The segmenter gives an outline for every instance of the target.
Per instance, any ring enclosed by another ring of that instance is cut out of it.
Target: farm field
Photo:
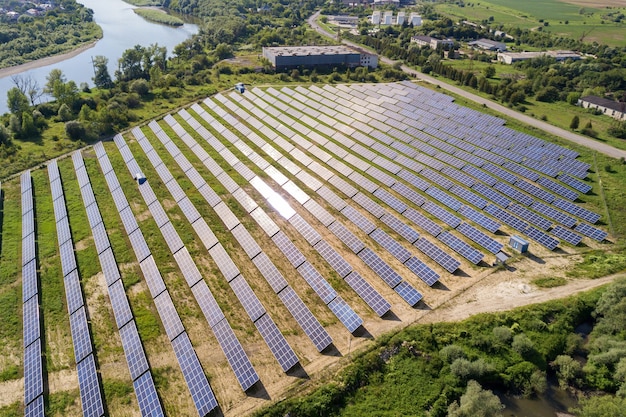
[[[44,403],[47,415],[80,416],[85,404],[101,405],[101,415],[139,415],[147,410],[168,415],[202,415],[219,412],[238,417],[284,397],[289,391],[314,385],[319,377],[382,334],[406,326],[475,283],[488,278],[491,283],[522,275],[528,277],[563,276],[592,249],[610,251],[618,237],[608,234],[604,195],[591,162],[574,151],[504,127],[504,120],[454,104],[451,97],[406,82],[390,84],[337,85],[255,88],[245,93],[225,92],[75,153],[1,184],[0,308],[0,413]],[[507,243],[513,234],[530,241],[529,256],[517,256]],[[512,256],[513,270],[491,267],[500,251]],[[87,360],[95,363],[90,396],[86,396]],[[27,340],[23,322],[33,323],[32,303],[39,307]],[[41,345],[41,354],[24,359],[23,352]],[[89,325],[78,325],[83,316]]]
[[[525,2],[516,2],[508,0],[492,0],[485,2],[466,4],[463,8],[455,4],[445,3],[437,4],[435,9],[444,14],[456,18],[463,18],[477,23],[489,21],[490,26],[503,25],[507,27],[519,27],[523,29],[534,29],[541,26],[542,30],[573,39],[583,39],[587,42],[596,42],[613,46],[625,46],[626,40],[623,35],[624,29],[624,21],[615,22],[613,18],[626,10],[623,3],[610,1],[604,2],[598,1],[582,2],[553,0],[547,1],[534,0]]]

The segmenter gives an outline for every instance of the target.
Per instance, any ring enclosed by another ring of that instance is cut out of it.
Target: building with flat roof
[[[561,62],[569,59],[574,60],[578,60],[583,59],[582,55],[573,51],[563,50],[558,50],[556,51],[523,52],[512,53],[514,52],[504,52],[498,53],[497,57],[498,61],[509,65],[518,62],[532,59],[544,56],[549,56],[553,58],[558,62]]]
[[[282,70],[291,68],[308,67],[321,67],[344,66],[351,67],[366,66],[370,68],[376,68],[378,64],[378,57],[361,50],[342,45],[330,45],[328,46],[301,46],[263,47],[263,56],[270,61],[273,67],[277,70]]]
[[[622,121],[626,120],[626,102],[618,102],[606,98],[594,96],[587,96],[579,98],[578,105],[584,108],[592,108],[600,111],[604,114],[612,117],[615,119]]]
[[[441,46],[444,50],[454,46],[454,40],[450,39],[441,40],[428,36],[419,35],[411,37],[411,43],[415,43],[419,46],[428,46],[432,49],[437,49]]]
[[[472,47],[490,51],[500,51],[498,52],[506,51],[507,47],[505,43],[501,42],[494,41],[489,39],[482,38],[468,43],[469,46]]]

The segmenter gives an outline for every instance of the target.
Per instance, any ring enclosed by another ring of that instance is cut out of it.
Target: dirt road
[[[401,69],[407,73],[416,75],[418,79],[439,86],[443,89],[480,104],[482,104],[507,116],[545,131],[549,133],[564,139],[586,147],[615,158],[626,158],[626,151],[618,149],[604,143],[598,141],[563,129],[521,113],[485,98],[464,90],[434,77],[420,73],[408,66],[402,65]],[[322,35],[331,38],[336,39],[336,34],[327,32],[317,24],[316,20],[321,12],[318,11],[308,19],[309,25],[315,30]],[[385,57],[379,56],[379,60],[386,64],[392,65],[397,62]],[[351,46],[362,48],[362,46],[343,39],[342,43]]]

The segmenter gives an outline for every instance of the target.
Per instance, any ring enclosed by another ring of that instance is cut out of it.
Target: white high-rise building
[[[374,11],[371,18],[372,24],[377,25],[381,23],[381,12],[379,11]]]
[[[415,27],[423,25],[422,24],[422,16],[416,13],[411,13],[409,18],[409,22],[407,23],[411,24]]]

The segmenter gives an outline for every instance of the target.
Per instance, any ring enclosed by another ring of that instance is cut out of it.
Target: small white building
[[[406,17],[405,12],[401,11],[399,13],[398,11],[397,19],[396,21],[397,25],[403,25],[405,21]]]
[[[379,11],[374,11],[371,18],[372,24],[377,25],[381,23],[381,12]]]
[[[582,108],[592,108],[602,112],[602,114],[610,116],[617,120],[623,121],[626,120],[626,102],[617,102],[606,98],[594,96],[587,96],[579,98],[578,103]]]
[[[409,17],[409,25],[411,25],[411,24],[415,27],[421,26],[422,24],[422,16],[416,13],[411,13]]]
[[[393,16],[393,12],[391,11],[385,11],[383,17],[383,19],[382,24],[386,25],[390,25],[392,24]]]

